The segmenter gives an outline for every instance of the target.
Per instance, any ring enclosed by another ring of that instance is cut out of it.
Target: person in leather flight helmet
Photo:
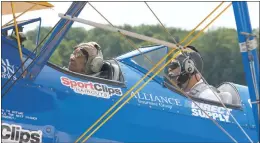
[[[101,49],[99,45],[95,42],[90,42],[86,43],[82,43],[74,47],[74,51],[73,52],[70,56],[70,59],[68,67],[69,70],[75,72],[88,75],[96,73],[100,71],[103,64],[103,57]]]

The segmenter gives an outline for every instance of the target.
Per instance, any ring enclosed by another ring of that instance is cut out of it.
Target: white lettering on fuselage
[[[217,120],[225,122],[230,122],[229,118],[230,116],[229,112],[233,111],[231,110],[233,109],[226,108],[228,109],[227,111],[224,107],[220,107],[213,105],[212,105],[201,103],[197,103],[198,105],[197,107],[192,101],[191,105],[192,115],[195,116],[199,116],[205,118],[210,118],[200,109],[202,109],[211,117],[215,120]]]
[[[179,99],[175,99],[171,97],[163,96],[158,96],[151,94],[143,93],[139,93],[139,92],[134,96],[137,100],[139,104],[144,104],[152,106],[156,106],[164,108],[172,109],[173,106],[181,106]],[[133,92],[130,94],[132,95],[135,93]]]
[[[2,63],[1,68],[1,78],[9,79],[15,72],[15,70],[14,65],[10,64],[9,60],[7,59],[1,59],[1,65]],[[13,76],[13,80],[16,80],[17,79],[16,76]]]
[[[6,123],[2,123],[1,128],[1,142],[6,143],[11,143],[9,142],[16,143],[41,143],[42,141],[42,132],[41,130],[35,131],[31,131],[23,129],[20,125],[11,124],[11,125]]]

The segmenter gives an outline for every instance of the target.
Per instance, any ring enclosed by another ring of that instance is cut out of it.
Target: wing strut
[[[243,62],[245,75],[248,87],[250,99],[254,102],[258,100],[259,100],[259,70],[259,60],[257,50],[257,44],[256,39],[252,34],[252,28],[251,26],[249,13],[248,9],[247,2],[232,2],[233,4],[233,9],[235,17],[237,29],[237,33],[239,42],[240,50],[242,56],[242,60]],[[253,104],[252,107],[257,133],[259,134],[259,104]],[[258,140],[259,142],[259,138],[258,136]]]
[[[16,37],[17,40],[18,48],[21,62],[22,70],[24,70],[24,64],[23,66],[24,63],[22,57],[23,57],[22,52],[20,40],[20,35],[19,35],[17,23],[15,15],[15,8],[13,2],[11,2],[12,13],[14,22],[16,36],[17,38]]]
[[[164,45],[174,49],[179,48],[176,44],[161,40],[154,38],[139,34],[124,30],[117,28],[116,28],[102,24],[98,23],[83,19],[75,17],[71,17],[70,15],[66,15],[59,13],[59,17],[69,20],[75,21],[81,23],[96,27],[107,30],[113,32],[119,32],[125,35],[139,39],[147,41],[158,44]]]

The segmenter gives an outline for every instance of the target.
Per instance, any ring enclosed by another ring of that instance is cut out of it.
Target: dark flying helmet
[[[202,58],[196,48],[192,46],[187,46],[187,48],[183,50],[183,53],[179,54],[176,58],[172,60],[168,67],[169,68],[175,71],[173,72],[169,72],[168,75],[172,80],[175,80],[180,87],[189,80],[191,76],[199,72],[196,71],[198,70],[201,73],[203,69],[203,62]],[[196,66],[197,70],[195,69]],[[180,68],[177,70],[175,69]]]

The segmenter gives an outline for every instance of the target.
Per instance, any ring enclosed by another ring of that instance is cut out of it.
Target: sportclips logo
[[[76,93],[94,96],[96,97],[107,98],[107,99],[114,95],[121,96],[122,96],[122,92],[120,88],[116,88],[110,87],[106,85],[97,83],[89,82],[84,82],[72,80],[66,77],[61,77],[61,83],[64,85],[69,87],[75,91]]]
[[[42,132],[41,130],[37,131],[31,131],[22,129],[22,127],[18,125],[10,125],[6,123],[2,123],[1,128],[1,134],[2,141],[0,142],[7,143],[11,143],[9,142],[16,143],[41,143],[42,141]]]

